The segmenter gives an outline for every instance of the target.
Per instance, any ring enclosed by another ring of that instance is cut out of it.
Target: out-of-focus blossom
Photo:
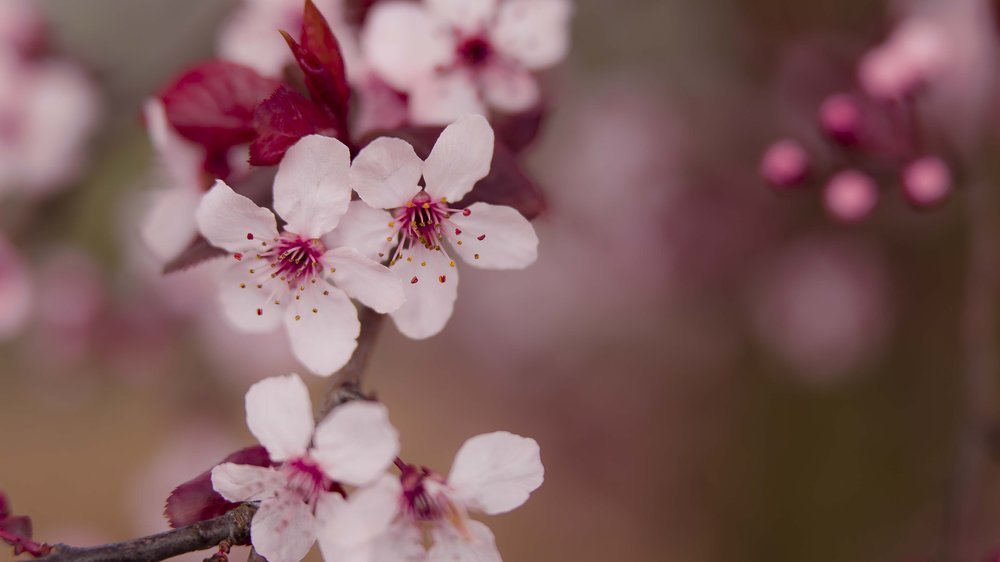
[[[938,204],[945,200],[951,192],[953,187],[951,170],[943,160],[935,156],[926,156],[910,163],[903,169],[902,184],[904,193],[913,204],[924,207]]]
[[[44,28],[44,23],[37,2],[33,0],[3,0],[0,4],[0,51],[11,50],[27,55],[41,44]]]
[[[327,377],[344,365],[353,353],[360,326],[351,296],[381,313],[397,310],[405,298],[398,279],[384,266],[360,254],[351,245],[335,246],[322,239],[337,227],[348,208],[352,192],[348,182],[350,159],[348,148],[338,140],[312,134],[297,142],[286,154],[279,167],[274,183],[274,208],[287,224],[279,234],[274,213],[241,196],[220,180],[204,197],[195,214],[200,231],[212,244],[230,252],[236,262],[221,280],[221,301],[226,315],[239,329],[255,332],[271,332],[284,320],[295,356],[313,372]]]
[[[889,332],[891,315],[887,275],[884,260],[863,244],[833,239],[811,239],[794,245],[772,263],[767,263],[767,273],[761,277],[754,299],[756,332],[763,343],[806,380],[819,384],[834,382],[854,372],[876,356]]]
[[[821,127],[830,137],[844,145],[851,145],[857,143],[861,136],[862,124],[862,113],[860,105],[854,97],[848,94],[835,94],[826,98],[821,105],[819,111],[819,119]]]
[[[85,142],[96,126],[100,107],[93,85],[76,66],[67,62],[53,59],[25,60],[0,51],[0,196],[13,191],[39,196],[47,194],[63,186],[79,172],[85,160]]]
[[[884,43],[866,54],[860,63],[858,72],[860,82],[868,94],[876,98],[899,99],[911,93],[924,84],[939,77],[952,56],[949,38],[940,24],[929,18],[911,17],[901,23]]]
[[[849,169],[840,172],[831,178],[825,187],[823,194],[825,207],[831,216],[845,222],[857,222],[867,217],[875,207],[878,201],[879,193],[878,186],[872,177],[856,169]]]
[[[365,59],[374,71],[391,86],[408,94],[411,121],[420,124],[447,124],[468,113],[485,113],[488,107],[504,113],[515,113],[528,109],[538,102],[540,93],[532,72],[553,66],[565,57],[569,45],[568,26],[573,7],[569,0],[428,0],[420,3],[393,1],[377,3],[369,14],[361,39]]]
[[[303,20],[303,0],[245,0],[223,25],[218,36],[218,52],[221,57],[247,66],[266,76],[280,77],[286,65],[293,63],[294,59],[279,30],[297,34]],[[350,69],[352,61],[357,59],[352,32],[342,19],[343,0],[314,0],[314,4],[328,22],[335,34]]]
[[[308,389],[297,375],[269,378],[252,386],[246,396],[246,415],[248,428],[265,448],[273,461],[281,464],[274,468],[224,463],[212,469],[213,488],[226,499],[234,502],[261,501],[251,523],[251,540],[256,550],[272,562],[297,562],[305,556],[314,542],[328,510],[323,506],[340,498],[336,488],[341,484],[361,486],[376,480],[389,467],[399,450],[398,434],[388,420],[388,414],[384,406],[370,402],[353,402],[338,407],[318,425],[314,423]]]
[[[17,251],[9,241],[0,235],[0,341],[8,339],[18,334],[24,325],[31,310],[34,291],[27,268]]]
[[[782,139],[772,144],[765,152],[760,165],[760,174],[767,182],[774,186],[784,188],[794,187],[802,184],[809,172],[809,156],[800,143],[790,139]]]
[[[531,224],[517,210],[506,206],[475,203],[463,209],[455,207],[489,171],[494,151],[494,135],[489,123],[480,115],[470,115],[448,126],[441,134],[426,161],[419,159],[411,145],[401,139],[384,137],[375,140],[360,152],[351,167],[351,184],[364,202],[353,203],[344,222],[335,234],[344,244],[358,249],[367,257],[380,260],[389,255],[391,269],[403,283],[407,301],[390,315],[402,333],[413,338],[427,338],[439,332],[451,316],[457,296],[458,277],[455,264],[443,244],[446,239],[454,252],[470,265],[485,269],[521,269],[536,261],[538,240]]]
[[[543,482],[544,472],[538,445],[534,440],[505,432],[477,435],[466,441],[456,455],[450,474],[445,478],[425,468],[402,464],[400,478],[386,475],[374,486],[357,491],[347,500],[334,496],[323,507],[325,525],[320,529],[319,540],[324,559],[333,562],[360,562],[372,560],[445,561],[500,561],[492,531],[485,525],[468,517],[470,511],[493,515],[508,512],[522,505]],[[424,533],[427,528],[434,545],[425,550]]]

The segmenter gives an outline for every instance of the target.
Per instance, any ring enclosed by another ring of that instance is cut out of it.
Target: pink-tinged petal
[[[165,262],[174,259],[194,241],[198,233],[195,214],[202,197],[198,191],[182,186],[165,189],[153,193],[150,200],[151,205],[147,212],[141,228],[142,240],[159,261]]]
[[[251,432],[267,450],[272,460],[276,462],[284,461],[304,454],[309,446],[314,428],[312,413],[312,406],[307,388],[299,376],[293,375],[271,377],[254,384],[248,391],[245,398],[247,425]]]
[[[8,243],[6,239],[0,236],[0,341],[14,336],[20,331],[28,317],[33,299],[33,291],[26,267],[12,245]]]
[[[258,283],[258,275],[251,275],[248,270],[267,271],[267,262],[260,260],[238,262],[225,271],[220,278],[220,301],[224,314],[231,324],[242,331],[253,333],[266,333],[274,330],[281,322],[281,309],[273,305],[274,297],[273,284]]]
[[[286,230],[297,233],[305,238],[318,238],[334,229],[346,211],[351,198],[351,190],[349,182],[350,164],[350,154],[348,148],[337,139],[318,135],[310,135],[301,139],[287,151],[279,167],[274,184],[274,204],[276,212],[288,223]]]
[[[538,238],[531,223],[517,211],[510,207],[477,202],[466,209],[467,213],[455,213],[450,220],[457,226],[457,230],[447,229],[446,234],[455,252],[468,264],[482,269],[520,269],[534,263],[537,257]]]
[[[212,188],[202,197],[195,214],[199,230],[206,239],[215,246],[231,252],[240,252],[246,249],[257,247],[248,238],[248,234],[252,234],[255,240],[272,240],[278,236],[275,217],[269,210],[259,207],[249,199],[234,192],[225,182],[218,180]]]
[[[477,182],[489,173],[494,151],[494,134],[487,120],[482,115],[468,115],[446,127],[439,137],[424,165],[424,175],[427,193],[435,200],[445,198],[450,202],[458,202],[472,189]]]
[[[332,540],[321,532],[319,538],[321,551],[325,560],[340,562],[426,562],[427,553],[423,544],[423,538],[419,528],[407,522],[400,521],[393,524],[383,533],[368,542],[346,545]]]
[[[415,153],[412,146],[405,141],[397,138],[383,137],[376,139],[363,148],[355,158],[350,168],[350,184],[364,202],[373,207],[387,209],[402,207],[414,197],[421,189],[418,184],[422,174],[423,162]]]
[[[519,62],[530,70],[537,70],[549,67],[561,61],[566,55],[569,49],[569,20],[573,11],[573,5],[567,0],[507,0],[500,6],[496,22],[491,34],[492,41],[496,49],[505,55]]]
[[[286,311],[285,320],[294,355],[313,373],[322,376],[330,376],[346,364],[356,347],[360,328],[356,308],[344,292],[323,281],[318,281],[296,294],[300,299],[292,300]]]
[[[455,121],[463,116],[471,114],[484,114],[486,110],[477,85],[469,73],[461,70],[429,74],[415,82],[410,94],[409,101],[410,121],[417,125],[435,125],[442,126]]]
[[[212,484],[212,470],[207,470],[197,476],[177,486],[168,496],[163,514],[172,528],[178,528],[219,516],[237,507],[238,503],[228,501],[215,491]],[[260,445],[256,445],[231,453],[221,463],[231,463],[244,466],[248,465],[262,467],[271,466],[272,462],[265,448]]]
[[[457,268],[451,265],[452,261],[441,251],[432,251],[418,244],[413,249],[406,251],[390,269],[396,274],[403,284],[406,300],[400,308],[390,314],[400,332],[413,339],[423,339],[433,336],[443,329],[452,313],[457,296],[458,276]]]
[[[540,97],[539,87],[535,78],[529,73],[521,69],[507,66],[500,64],[494,64],[484,70],[480,77],[484,97],[489,105],[505,113],[516,113],[525,111],[538,104]]]
[[[544,471],[537,442],[532,439],[501,431],[476,436],[466,441],[456,455],[448,480],[449,485],[468,507],[493,515],[509,511],[523,504],[532,492],[543,483]]]
[[[343,247],[328,251],[322,262],[330,264],[332,273],[328,275],[336,285],[350,296],[379,313],[387,313],[398,309],[405,299],[402,283],[387,267],[363,256],[352,248]]]
[[[193,192],[200,192],[199,176],[204,155],[202,150],[197,146],[183,139],[168,123],[164,106],[161,100],[153,98],[146,101],[143,107],[143,111],[148,134],[158,160],[168,174],[184,187]]]
[[[279,495],[275,498],[262,502],[251,523],[251,541],[256,551],[270,562],[298,562],[306,556],[316,539],[316,521],[311,511],[311,507],[299,496],[291,491]]]
[[[430,14],[423,6],[413,2],[390,1],[379,3],[371,10],[361,36],[362,48],[371,67],[386,83],[400,91],[409,91],[418,80],[433,72],[435,68],[449,65],[454,59],[455,40],[448,25]]]
[[[230,463],[223,463],[213,468],[211,472],[211,478],[213,489],[226,499],[232,502],[260,501],[273,497],[285,484],[285,480],[281,473],[272,468]]]
[[[389,421],[387,409],[383,405],[372,402],[353,402],[338,407],[317,426],[314,438],[314,449],[311,453],[329,477],[349,485],[358,486],[370,483],[386,471],[399,451],[398,433]]]
[[[355,250],[364,256],[376,261],[384,261],[394,240],[398,228],[393,224],[394,220],[390,213],[380,209],[373,208],[362,201],[351,201],[347,212],[336,229],[322,238],[328,248],[348,247]]]
[[[378,481],[351,494],[347,500],[336,494],[326,494],[321,497],[317,506],[316,515],[321,526],[320,545],[324,552],[331,546],[346,546],[370,543],[386,531],[400,510],[402,490],[399,478],[385,473]],[[327,557],[328,560],[340,559]]]
[[[466,33],[474,33],[483,30],[497,12],[497,0],[427,0],[428,7],[441,17],[449,22],[454,26]]]
[[[426,562],[503,562],[496,546],[494,536],[486,525],[478,521],[468,520],[465,525],[471,537],[462,536],[453,529],[446,527],[439,527],[434,534],[434,545],[427,554]]]
[[[223,58],[250,67],[265,76],[279,78],[286,64],[291,62],[292,56],[277,30],[294,26],[288,6],[283,3],[267,2],[246,2],[227,19],[221,26],[218,37],[218,53]]]

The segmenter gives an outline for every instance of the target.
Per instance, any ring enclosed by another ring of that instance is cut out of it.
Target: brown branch
[[[975,536],[978,529],[977,513],[991,437],[994,399],[997,389],[998,360],[997,355],[997,327],[995,319],[1000,273],[1000,266],[997,262],[1000,236],[994,199],[991,186],[979,182],[971,186],[967,195],[970,249],[961,332],[965,359],[962,419],[960,423],[955,464],[945,514],[943,559],[948,562],[960,562],[974,558]]]
[[[257,508],[251,504],[243,504],[224,515],[170,531],[122,542],[92,547],[73,547],[61,544],[54,545],[52,554],[36,560],[46,562],[156,562],[186,553],[213,548],[225,541],[234,544],[245,544],[249,542],[250,534],[250,523]]]

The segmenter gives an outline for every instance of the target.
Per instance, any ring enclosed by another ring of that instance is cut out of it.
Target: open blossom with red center
[[[400,281],[384,266],[348,247],[329,240],[328,236],[338,226],[350,203],[351,191],[348,182],[350,159],[348,148],[336,139],[311,134],[294,144],[281,163],[274,181],[274,210],[287,223],[279,233],[274,212],[261,208],[220,181],[204,196],[195,214],[199,229],[210,243],[229,252],[233,265],[221,281],[221,300],[225,313],[235,326],[246,331],[268,332],[284,322],[296,357],[315,374],[329,376],[343,366],[353,353],[360,326],[351,296],[380,313],[392,312],[403,303],[404,296]]]
[[[323,523],[318,539],[325,560],[341,562],[360,562],[374,560],[440,561],[501,561],[493,534],[485,524],[469,519],[469,511],[493,515],[508,512],[522,505],[543,482],[544,472],[538,445],[534,440],[505,432],[495,432],[474,437],[465,442],[456,455],[450,474],[446,478],[425,468],[419,468],[397,461],[401,474],[399,478],[387,475],[373,485],[355,492],[346,500],[336,496],[321,506]]]
[[[356,248],[367,258],[389,261],[391,269],[402,282],[407,297],[402,306],[390,313],[399,330],[411,338],[427,338],[439,332],[451,316],[457,294],[458,275],[454,255],[473,266],[486,269],[518,269],[526,267],[536,261],[538,240],[531,223],[512,207],[479,203],[462,208],[459,203],[489,171],[494,149],[494,132],[482,116],[472,114],[444,128],[426,161],[419,159],[411,145],[401,139],[384,137],[377,139],[361,150],[351,166],[351,184],[363,201],[352,202],[342,224],[332,236],[341,243]]]
[[[246,395],[247,426],[278,466],[266,467],[226,463],[217,466],[211,471],[214,490],[231,502],[259,501],[260,505],[251,522],[251,541],[256,550],[272,562],[297,562],[304,558],[316,540],[317,529],[331,509],[324,505],[340,498],[339,484],[359,486],[373,482],[388,468],[399,449],[398,434],[389,422],[385,406],[369,402],[356,402],[340,406],[318,425],[314,423],[308,390],[300,378],[294,375],[268,378],[253,385]]]
[[[487,106],[508,114],[527,110],[538,102],[539,90],[532,72],[553,66],[565,57],[569,44],[568,27],[573,5],[567,0],[427,0],[420,3],[393,1],[376,4],[369,14],[361,39],[365,59],[374,71],[391,86],[409,95],[411,122],[423,124],[446,124],[468,113],[485,113]]]

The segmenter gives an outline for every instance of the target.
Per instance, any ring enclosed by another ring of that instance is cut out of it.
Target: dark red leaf
[[[254,112],[254,124],[257,136],[250,145],[250,163],[254,166],[269,166],[278,164],[289,147],[304,136],[317,133],[337,137],[337,125],[333,118],[304,96],[285,86],[281,87],[259,105]]]
[[[0,520],[4,519],[10,516],[11,512],[9,502],[5,494],[0,490]]]
[[[211,481],[211,469],[205,472],[175,488],[167,500],[164,514],[172,528],[181,527],[222,515],[240,505],[228,501],[214,491]],[[231,454],[218,464],[229,462],[254,466],[273,466],[265,448],[261,446],[252,446]]]
[[[10,534],[27,539],[31,539],[33,532],[33,527],[30,517],[26,516],[10,516],[0,520],[0,529]]]
[[[517,114],[495,114],[491,122],[496,135],[511,151],[518,153],[531,144],[539,133],[546,111],[543,106],[539,105],[531,109]]]
[[[527,218],[532,219],[544,212],[546,205],[545,197],[541,191],[522,169],[515,154],[499,138],[495,144],[493,159],[489,174],[477,183],[473,190],[457,204],[462,207],[467,206],[475,202],[482,202],[513,207]],[[378,132],[368,136],[364,144],[380,136],[398,137],[409,142],[419,157],[426,159],[443,129],[435,127],[404,127],[385,132]]]
[[[281,85],[278,81],[263,77],[250,68],[226,61],[212,60],[197,65],[184,73],[160,94],[165,106],[168,122],[184,137],[205,147],[208,152],[225,151],[234,146],[250,142],[254,138],[253,119],[254,107]]]

